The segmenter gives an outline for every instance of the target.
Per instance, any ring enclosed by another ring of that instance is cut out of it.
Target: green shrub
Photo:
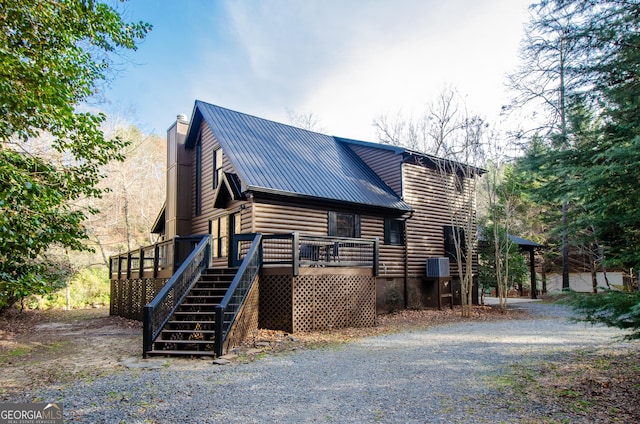
[[[576,312],[580,315],[578,320],[594,323],[603,323],[609,326],[624,329],[631,329],[633,333],[626,337],[632,339],[640,339],[640,292],[636,292],[632,293],[609,290],[598,294],[584,294],[572,293],[562,301],[573,307]]]
[[[26,306],[33,309],[62,309],[68,306],[74,309],[99,306],[105,306],[109,305],[110,293],[110,285],[106,269],[90,268],[85,268],[74,274],[69,282],[67,287],[49,295],[45,296],[31,296],[26,303]],[[68,297],[68,305],[67,304],[67,295]]]

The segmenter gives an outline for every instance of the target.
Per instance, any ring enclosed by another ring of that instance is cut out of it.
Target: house
[[[610,289],[623,289],[632,290],[634,278],[629,273],[619,266],[602,266],[602,253],[595,247],[590,248],[585,246],[569,246],[567,261],[569,290],[577,292],[593,292],[595,288],[599,292]],[[546,292],[553,293],[563,292],[563,270],[562,255],[557,255],[546,259],[540,268],[544,267],[544,279]]]
[[[459,296],[456,260],[457,235],[463,233],[458,215],[475,220],[474,183],[483,170],[399,147],[330,136],[262,119],[197,100],[189,122],[182,115],[167,131],[167,198],[152,231],[161,235],[161,243],[111,258],[112,313],[145,320],[145,352],[155,352],[157,347],[179,353],[182,341],[199,346],[199,350],[220,353],[257,326],[292,331],[375,325],[375,314],[403,308],[441,307],[444,301],[450,304]],[[426,277],[426,260],[438,260],[437,274]],[[225,329],[218,332],[209,321],[197,321],[215,314]],[[468,265],[477,268],[475,255]],[[228,292],[239,288],[240,294]]]

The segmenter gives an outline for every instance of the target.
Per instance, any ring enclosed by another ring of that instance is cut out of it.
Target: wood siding
[[[309,235],[327,235],[328,227],[327,211],[319,209],[303,208],[290,205],[275,203],[254,203],[254,232],[261,232],[267,234],[298,232]]]
[[[393,191],[399,195],[402,193],[402,156],[390,151],[355,145],[348,145]]]
[[[408,278],[424,277],[425,273],[425,262],[427,258],[445,256],[444,247],[444,226],[452,225],[467,226],[458,221],[468,215],[469,207],[473,209],[473,219],[475,224],[475,202],[473,193],[475,189],[475,180],[468,179],[464,182],[462,194],[457,192],[455,186],[455,177],[451,175],[442,176],[438,170],[418,165],[404,164],[403,169],[404,190],[403,195],[404,200],[414,208],[414,214],[407,222]],[[451,263],[451,271],[457,273],[455,265]]]
[[[361,216],[361,234],[362,238],[369,239],[378,238],[380,242],[379,259],[379,278],[403,277],[405,264],[404,257],[404,246],[393,246],[384,244],[384,218],[380,217],[366,216]]]
[[[242,215],[242,232],[250,232],[251,225],[250,223],[251,217],[250,210],[241,210],[242,205],[248,202],[233,201],[226,209],[217,209],[213,207],[213,202],[215,190],[213,188],[213,153],[219,146],[219,144],[209,127],[204,122],[201,126],[202,157],[201,192],[201,214],[196,216],[196,165],[192,166],[191,204],[192,214],[192,234],[207,234],[209,231],[209,221],[222,215],[241,211]],[[235,172],[223,151],[223,170],[226,172]],[[192,151],[192,163],[196,164],[196,152],[194,148]]]

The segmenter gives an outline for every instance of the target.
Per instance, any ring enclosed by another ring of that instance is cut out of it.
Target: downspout
[[[408,248],[407,225],[408,221],[412,218],[415,212],[412,209],[409,216],[405,221],[404,234],[404,309],[408,309],[408,274],[409,270],[408,255]]]

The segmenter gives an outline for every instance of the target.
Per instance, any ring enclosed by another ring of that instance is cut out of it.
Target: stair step
[[[232,281],[234,279],[235,275],[231,274],[226,275],[208,274],[201,274],[200,278],[205,281],[228,282]]]
[[[169,339],[162,339],[158,338],[154,343],[154,344],[161,343],[170,344],[183,345],[187,345],[191,344],[196,345],[207,345],[212,344],[213,340],[195,340],[179,339],[175,340]]]
[[[184,298],[187,299],[196,299],[200,298],[205,299],[218,298],[222,298],[225,296],[219,295],[188,295]]]
[[[205,284],[210,285],[223,286],[227,287],[231,284],[232,280],[232,279],[225,280],[211,279],[205,278],[201,276],[201,277],[196,283],[196,285],[200,285]]]
[[[221,274],[201,273],[201,278],[224,281],[231,281],[235,277],[235,273],[231,274]]]
[[[217,288],[197,287],[192,288],[187,296],[192,296],[196,297],[203,296],[208,296],[206,295],[213,296],[215,295],[220,296],[224,296],[228,290],[228,288]]]
[[[177,355],[186,356],[215,356],[215,352],[208,350],[197,350],[213,346],[216,331],[214,329],[216,324],[215,319],[218,312],[217,307],[226,294],[237,272],[237,269],[206,269],[189,292],[178,309],[162,330],[159,338],[154,341],[154,348],[145,354],[154,355],[173,356]],[[223,312],[223,320],[225,325],[229,324],[234,312]],[[189,336],[200,335],[207,340],[188,340]],[[176,335],[183,338],[179,340],[171,340]],[[195,329],[202,327],[207,329]],[[237,305],[230,305],[232,308]],[[185,329],[180,327],[190,327]]]
[[[223,296],[228,291],[229,287],[201,287],[193,286],[187,296],[198,296],[193,292],[201,293],[201,295],[219,295]]]
[[[167,321],[167,326],[172,325],[183,325],[187,324],[196,326],[195,325],[199,324],[202,326],[207,325],[211,325],[213,329],[215,325],[215,322],[211,321],[169,321],[168,323]],[[231,321],[225,319],[224,323],[227,324]],[[194,331],[190,329],[188,330],[183,330],[186,331]],[[178,328],[174,330],[181,330]],[[173,327],[172,330],[174,329]]]
[[[147,355],[158,356],[182,356],[180,355],[189,356],[216,356],[214,351],[202,351],[180,350],[154,350],[156,349],[149,351],[148,350]]]
[[[198,330],[192,329],[188,330],[174,329],[165,329],[161,332],[164,333],[198,333],[211,334],[215,334],[215,330]]]
[[[235,275],[237,272],[237,268],[208,268],[203,272],[206,274],[218,274]]]

